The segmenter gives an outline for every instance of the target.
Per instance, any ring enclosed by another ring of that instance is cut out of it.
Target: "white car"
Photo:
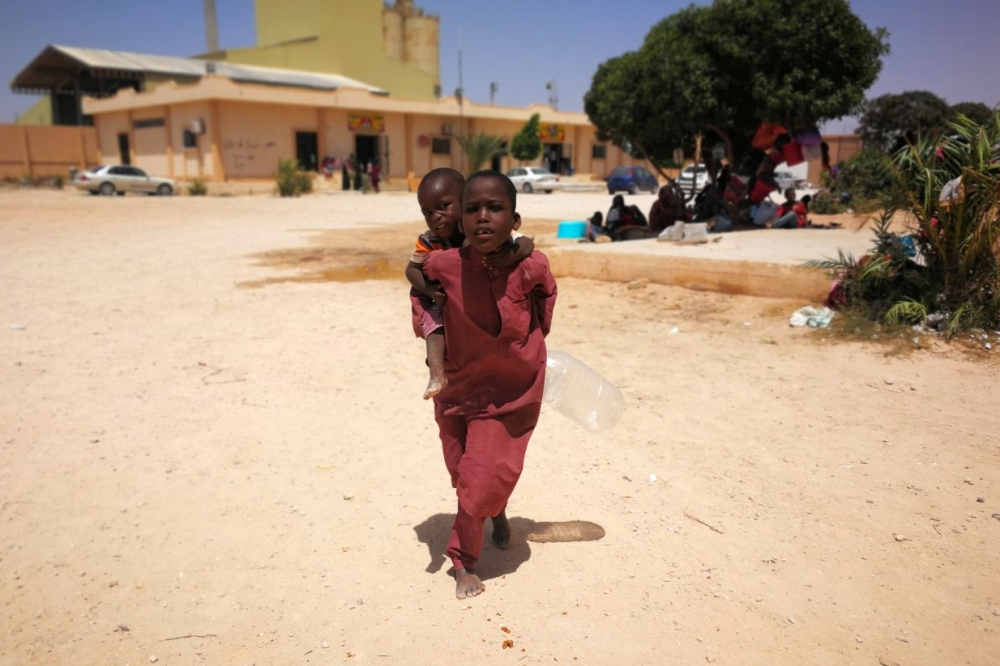
[[[696,166],[690,165],[684,168],[677,179],[677,183],[680,188],[689,199],[703,190],[709,182],[709,175],[706,168],[702,163]]]
[[[525,193],[531,193],[538,190],[550,193],[561,186],[558,177],[544,167],[520,167],[509,170],[506,175],[519,190]]]
[[[176,182],[170,179],[150,176],[140,169],[126,165],[105,165],[86,171],[79,172],[74,179],[71,184],[79,189],[88,191],[92,195],[99,194],[109,196],[116,194],[123,195],[129,192],[138,193],[155,194],[163,196],[170,196],[175,192]]]

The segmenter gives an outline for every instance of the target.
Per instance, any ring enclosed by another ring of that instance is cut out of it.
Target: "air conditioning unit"
[[[188,128],[191,133],[196,134],[203,134],[205,131],[205,124],[203,120],[197,119],[190,123]]]
[[[442,135],[447,136],[451,136],[455,134],[455,126],[452,124],[444,124],[441,129]]]

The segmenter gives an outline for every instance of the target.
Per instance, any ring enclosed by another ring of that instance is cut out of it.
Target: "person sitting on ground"
[[[599,211],[595,211],[593,215],[588,220],[588,226],[587,239],[592,242],[605,242],[610,240],[603,223],[603,214]]]
[[[614,231],[619,226],[619,218],[622,212],[626,208],[623,195],[619,194],[613,197],[612,204],[605,218],[606,229],[610,232]]]
[[[432,171],[425,176],[418,187],[418,202],[428,230],[418,237],[405,273],[412,286],[411,295],[414,333],[425,340],[430,377],[423,399],[430,399],[444,389],[448,381],[444,370],[445,342],[443,323],[443,308],[445,297],[438,284],[427,280],[422,269],[425,261],[431,251],[462,247],[465,239],[461,226],[461,196],[466,180],[457,170],[441,168]],[[511,242],[483,259],[490,268],[502,269],[512,265],[529,256],[534,248],[533,240],[513,231]]]
[[[674,224],[678,217],[679,212],[678,200],[672,184],[668,184],[661,187],[659,191],[657,200],[653,203],[649,213],[649,226],[651,231],[659,232]]]
[[[789,188],[785,191],[786,201],[779,208],[775,219],[764,224],[767,228],[784,229],[803,228],[806,224],[807,209],[804,204],[796,200],[796,193],[793,188]]]

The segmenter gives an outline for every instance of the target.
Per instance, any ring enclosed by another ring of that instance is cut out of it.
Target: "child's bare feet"
[[[479,577],[472,572],[465,569],[457,569],[455,573],[456,581],[456,598],[463,599],[476,596],[482,593],[486,589]]]
[[[443,373],[439,376],[431,375],[428,385],[423,397],[427,400],[432,398],[443,390],[447,386],[448,382],[447,378]]]
[[[493,543],[498,549],[505,550],[508,548],[510,540],[510,526],[505,511],[492,518],[493,527],[492,538]]]

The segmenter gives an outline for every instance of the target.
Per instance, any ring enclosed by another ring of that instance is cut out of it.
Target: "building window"
[[[606,145],[592,145],[592,159],[606,159]]]
[[[451,155],[451,140],[448,138],[432,138],[432,153],[442,155]]]
[[[197,148],[197,135],[190,131],[185,129],[183,132],[183,147],[186,149],[192,149]]]
[[[165,118],[148,118],[146,119],[133,120],[133,128],[136,129],[163,127],[165,126]]]

